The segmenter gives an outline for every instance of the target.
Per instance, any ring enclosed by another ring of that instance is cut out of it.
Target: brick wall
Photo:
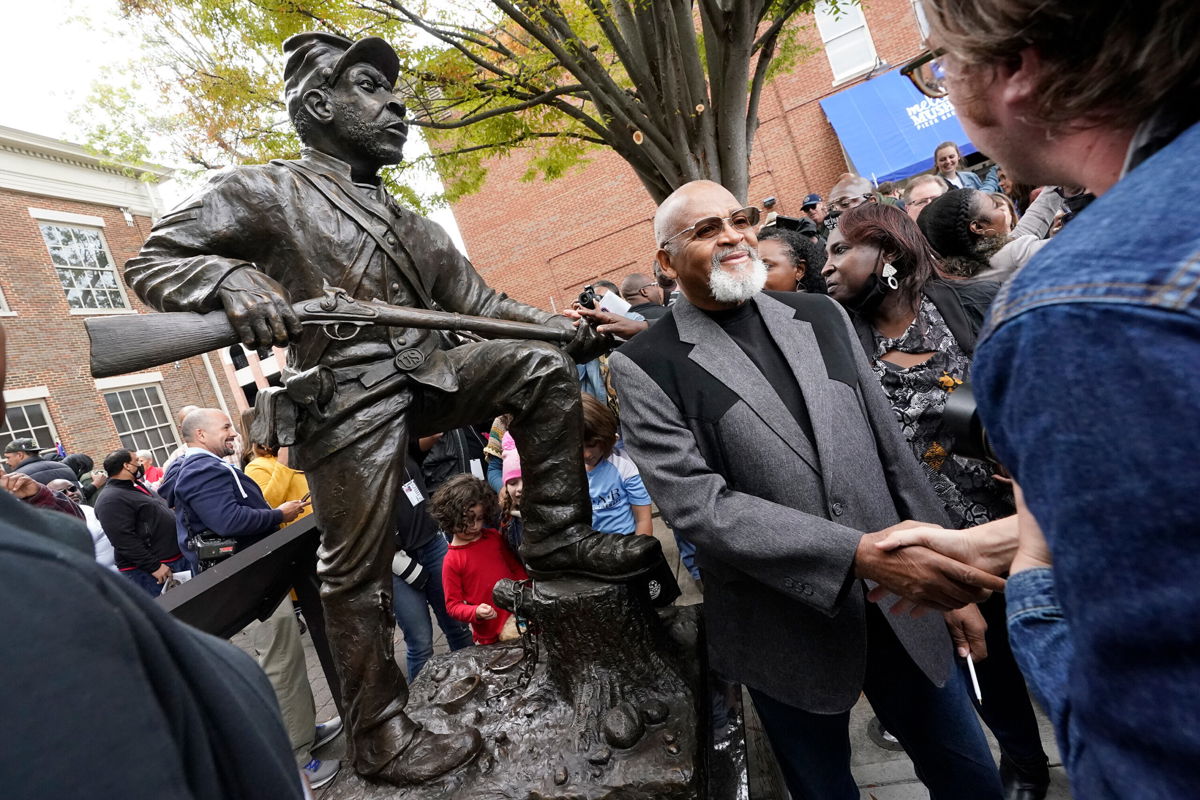
[[[134,226],[128,226],[119,208],[9,191],[0,189],[0,287],[14,315],[0,318],[7,334],[7,377],[5,388],[11,390],[45,385],[50,392],[45,401],[57,432],[67,451],[88,453],[97,462],[121,444],[101,392],[97,391],[88,366],[89,345],[83,322],[89,317],[71,313],[36,220],[29,214],[30,207],[104,218],[103,234],[119,274],[125,261],[135,256],[150,230],[150,219],[134,215]],[[183,405],[219,406],[202,360],[198,357],[155,368],[162,374],[161,392],[172,414]],[[132,308],[143,313],[150,310],[126,289]],[[221,382],[229,407],[234,408],[232,396]],[[220,376],[221,365],[214,355],[214,367]]]
[[[634,271],[648,272],[654,253],[652,222],[655,205],[630,167],[611,150],[596,151],[588,164],[553,182],[519,182],[528,162],[520,151],[491,161],[487,180],[480,191],[454,204],[453,211],[475,266],[490,284],[527,303],[548,309],[569,303],[583,285],[599,277],[619,283],[621,278]],[[778,198],[777,212],[797,216],[803,197],[811,191],[825,196],[838,176],[849,169],[839,142],[819,105],[819,100],[866,78],[833,86],[833,76],[815,25],[809,17],[803,36],[814,52],[790,73],[778,77],[766,88],[759,109],[760,126],[753,144],[749,202],[757,204],[770,195]],[[921,51],[921,39],[910,0],[871,0],[864,4],[864,14],[879,57],[897,67]]]

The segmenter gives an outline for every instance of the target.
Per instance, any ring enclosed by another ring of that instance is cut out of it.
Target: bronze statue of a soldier
[[[353,298],[569,328],[570,320],[511,300],[488,287],[439,226],[398,206],[376,175],[380,167],[400,162],[406,138],[405,106],[394,94],[399,58],[382,38],[350,40],[321,32],[293,35],[284,45],[287,108],[304,148],[300,159],[229,169],[214,176],[205,189],[159,220],[140,254],[126,265],[126,280],[147,303],[161,311],[224,311],[247,347],[288,346],[286,395],[299,411],[293,459],[308,475],[322,539],[318,555],[328,633],[338,667],[350,736],[350,756],[358,772],[403,784],[427,780],[469,761],[481,747],[477,730],[435,735],[406,716],[407,684],[393,656],[391,581],[393,508],[403,484],[407,438],[450,429],[500,413],[512,413],[511,431],[522,455],[525,482],[523,555],[534,578],[580,575],[612,581],[639,574],[662,556],[654,537],[600,535],[591,530],[586,478],[580,455],[582,427],[579,387],[571,358],[550,344],[509,340],[484,341],[446,350],[440,335],[423,329],[369,326],[344,341],[300,324],[288,300],[320,296],[325,286],[343,287]],[[596,354],[600,338],[583,324],[566,350],[583,359]]]

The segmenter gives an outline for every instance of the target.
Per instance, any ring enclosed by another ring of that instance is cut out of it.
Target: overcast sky
[[[81,139],[80,132],[69,117],[85,100],[104,66],[119,66],[138,56],[141,40],[138,32],[118,17],[116,0],[0,0],[4,7],[2,19],[9,36],[0,48],[0,75],[5,76],[0,86],[0,125],[78,143]],[[446,227],[453,240],[466,251],[449,208],[434,213],[431,218]],[[187,187],[165,187],[164,196],[169,205],[188,193]],[[415,155],[424,144],[409,142],[408,155]],[[417,187],[425,193],[433,193],[427,188]]]

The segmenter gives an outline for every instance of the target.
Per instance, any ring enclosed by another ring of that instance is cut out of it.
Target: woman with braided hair
[[[1000,285],[996,282],[948,280],[939,277],[936,257],[917,226],[904,211],[882,204],[864,204],[843,213],[828,240],[826,263],[822,271],[831,297],[848,309],[864,350],[916,458],[957,528],[969,528],[1003,519],[1011,519],[1015,509],[1011,488],[995,479],[991,464],[955,455],[956,440],[944,418],[949,396],[967,381],[976,338],[987,309]],[[979,683],[989,702],[976,708],[1000,743],[1004,764],[1030,785],[1045,788],[1049,779],[1047,760],[1028,693],[1007,639],[1003,594],[997,594],[978,607],[986,623],[986,659],[977,665]],[[984,654],[971,647],[968,657],[979,659]]]
[[[916,219],[922,233],[942,259],[941,273],[952,278],[972,278],[1002,282],[1034,256],[1047,241],[1046,237],[1061,206],[1062,197],[1057,191],[1043,190],[1014,228],[1010,226],[1009,217],[1000,201],[987,193],[973,189],[952,189],[930,203]]]

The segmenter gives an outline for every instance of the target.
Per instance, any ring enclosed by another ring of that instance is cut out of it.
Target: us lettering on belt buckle
[[[394,362],[397,368],[403,371],[410,371],[415,369],[422,365],[425,359],[424,354],[419,350],[415,348],[406,348],[398,353],[394,358]]]

